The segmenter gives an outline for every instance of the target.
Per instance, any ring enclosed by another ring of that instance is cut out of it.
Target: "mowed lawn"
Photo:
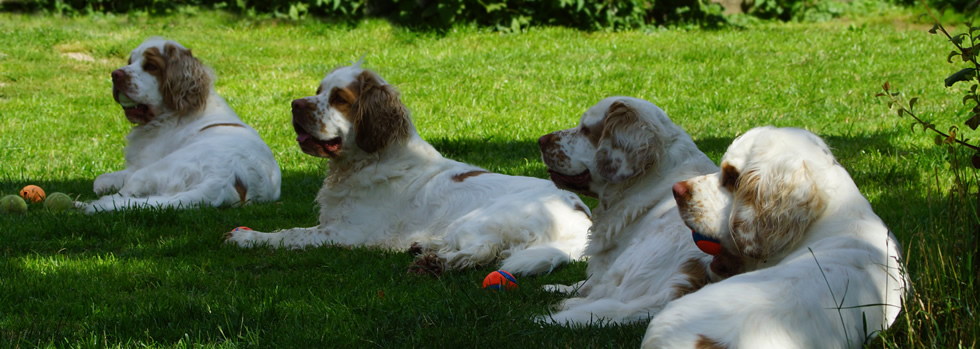
[[[447,156],[506,174],[547,177],[535,140],[544,133],[575,126],[582,111],[606,96],[625,95],[648,99],[663,108],[712,159],[718,160],[732,139],[752,127],[767,125],[803,127],[823,136],[879,214],[903,244],[914,289],[901,319],[871,347],[969,347],[976,344],[977,291],[970,267],[970,225],[959,219],[976,201],[956,198],[944,149],[934,146],[931,135],[910,132],[911,119],[898,119],[876,95],[885,81],[908,97],[920,96],[916,110],[941,125],[959,125],[967,108],[960,103],[963,90],[943,88],[942,79],[961,68],[945,63],[950,44],[927,33],[928,25],[911,24],[899,17],[818,24],[767,25],[748,29],[699,30],[655,29],[618,33],[591,33],[559,28],[533,28],[521,35],[501,34],[463,26],[443,34],[420,33],[375,20],[349,25],[313,20],[298,22],[247,19],[206,11],[196,15],[59,17],[0,14],[0,194],[12,194],[28,183],[88,200],[95,198],[91,185],[97,175],[122,169],[126,134],[131,126],[111,98],[110,72],[126,63],[129,52],[147,37],[162,36],[179,41],[217,73],[216,89],[271,147],[284,173],[280,201],[237,208],[142,210],[100,214],[52,213],[35,204],[25,216],[0,216],[0,347],[440,347],[637,347],[647,324],[570,328],[537,325],[532,321],[562,299],[539,289],[547,283],[572,283],[586,277],[581,261],[545,276],[520,278],[517,292],[485,293],[479,284],[493,266],[447,274],[439,279],[406,273],[412,258],[404,251],[327,247],[298,251],[238,248],[222,245],[223,234],[240,224],[264,231],[317,224],[314,197],[326,170],[325,162],[300,152],[290,122],[290,100],[313,94],[320,79],[333,68],[365,56],[365,65],[399,89],[421,135]]]

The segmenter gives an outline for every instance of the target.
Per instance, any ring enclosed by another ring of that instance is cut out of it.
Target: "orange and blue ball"
[[[719,240],[704,235],[692,230],[692,237],[694,240],[697,247],[704,252],[715,257],[721,253],[722,247]]]
[[[502,270],[497,270],[487,275],[483,281],[483,289],[495,291],[506,290],[513,290],[517,288],[517,282],[515,277],[506,271]]]

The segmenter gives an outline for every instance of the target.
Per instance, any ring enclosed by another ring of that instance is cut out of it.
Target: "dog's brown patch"
[[[744,257],[734,254],[726,249],[722,249],[721,253],[713,258],[713,259],[709,266],[711,271],[714,273],[717,278],[725,279],[744,272],[746,261]],[[715,281],[720,281],[716,279]]]
[[[352,105],[357,101],[358,97],[357,91],[359,90],[358,82],[356,81],[344,88],[336,88],[332,89],[328,98],[328,102],[331,107],[339,111],[348,121],[353,122],[354,118],[351,112]]]
[[[451,179],[455,182],[462,182],[468,178],[477,176],[482,174],[489,173],[489,171],[481,170],[473,170],[475,171],[471,171],[454,175]]]
[[[238,176],[235,176],[235,180],[234,187],[237,192],[238,192],[240,198],[240,202],[243,204],[246,202],[247,198],[247,187]]]
[[[440,277],[446,269],[446,261],[442,258],[439,257],[434,253],[429,252],[417,258],[413,264],[409,268],[409,272],[421,275],[430,275],[434,277]]]
[[[695,349],[728,349],[728,347],[721,343],[717,341],[707,337],[703,335],[698,335],[698,340],[695,344]]]
[[[209,94],[212,82],[212,77],[204,65],[191,54],[190,50],[180,48],[171,43],[166,43],[162,53],[158,47],[147,48],[143,53],[142,69],[148,73],[156,77],[159,83],[159,90],[164,99],[164,103],[172,110],[183,116],[204,108]]]
[[[722,164],[722,168],[721,173],[722,174],[721,185],[725,188],[730,192],[734,192],[740,175],[739,171],[733,166],[726,162]]]
[[[390,144],[409,138],[413,127],[407,110],[400,100],[399,96],[392,86],[383,83],[381,79],[370,71],[365,70],[360,74],[348,89],[352,89],[356,86],[358,91],[356,101],[351,106],[350,114],[355,132],[355,144],[367,153],[372,153],[382,150]]]
[[[162,52],[156,47],[149,47],[143,53],[143,60],[141,68],[148,73],[155,76],[160,82],[163,82],[167,71],[167,61]]]
[[[687,285],[677,285],[673,286],[675,293],[675,298],[678,298],[690,293],[694,292],[705,286],[709,281],[709,276],[707,267],[700,259],[692,258],[684,262],[678,271],[686,276],[688,283]]]
[[[667,147],[667,139],[663,137],[664,131],[655,123],[642,121],[639,111],[622,101],[612,103],[603,119],[604,126],[599,140],[595,158],[596,174],[607,181],[617,183],[644,173],[649,168],[655,168]],[[640,139],[644,141],[635,141]]]
[[[779,170],[785,173],[767,173],[756,170],[749,170],[741,173],[737,180],[731,225],[733,238],[741,255],[763,262],[771,255],[795,245],[805,234],[812,221],[818,217],[824,209],[824,200],[818,189],[816,180],[812,179],[808,168],[804,162],[798,168],[791,170]]]
[[[238,127],[244,127],[244,125],[233,123],[220,123],[216,124],[212,124],[204,127],[198,132],[201,132],[210,128],[215,127],[225,126]]]

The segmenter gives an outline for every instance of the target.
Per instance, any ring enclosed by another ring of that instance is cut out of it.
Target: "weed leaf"
[[[977,69],[974,68],[965,68],[951,75],[945,79],[945,86],[949,87],[957,82],[970,80],[970,79]]]
[[[979,125],[980,127],[980,114],[974,114],[971,118],[966,121],[965,124],[971,128],[972,130],[976,130]]]

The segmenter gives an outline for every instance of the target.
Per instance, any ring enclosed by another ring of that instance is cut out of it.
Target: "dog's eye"
[[[332,93],[329,98],[329,104],[334,105],[343,104],[347,104],[346,100],[341,97],[338,93]]]
[[[144,70],[148,72],[156,71],[160,68],[158,66],[153,63],[146,63],[143,67]]]
[[[353,96],[351,96],[349,91],[342,89],[338,88],[334,88],[330,93],[328,101],[329,105],[337,106],[344,105],[349,106],[353,104],[354,100]]]

